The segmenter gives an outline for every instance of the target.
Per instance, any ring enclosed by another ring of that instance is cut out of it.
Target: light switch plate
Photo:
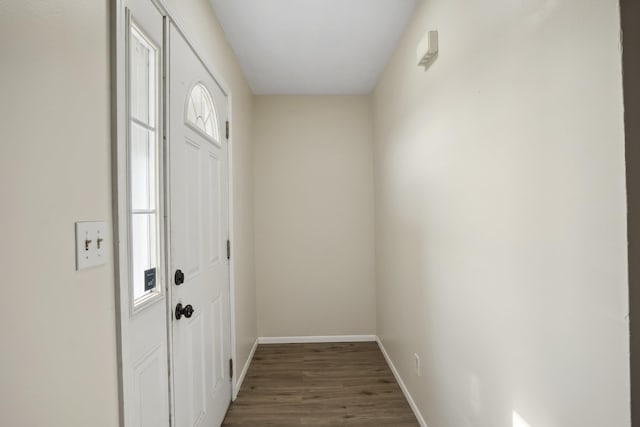
[[[95,221],[91,222],[76,222],[75,226],[76,238],[76,269],[80,270],[104,264],[106,263],[106,249],[107,245],[106,224],[104,221]]]

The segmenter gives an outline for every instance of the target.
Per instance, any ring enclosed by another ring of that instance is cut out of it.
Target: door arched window
[[[217,142],[219,141],[219,131],[216,111],[210,94],[206,87],[201,83],[196,83],[192,89],[187,101],[186,118],[186,122]]]

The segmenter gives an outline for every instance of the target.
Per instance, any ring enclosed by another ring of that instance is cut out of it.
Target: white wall
[[[253,95],[243,75],[236,58],[227,41],[210,4],[207,0],[166,0],[170,10],[175,13],[179,24],[209,67],[220,76],[229,87],[233,95],[231,130],[232,137],[234,198],[233,205],[235,219],[234,226],[234,241],[232,247],[232,266],[235,277],[235,305],[237,372],[245,365],[257,336],[255,270],[254,256],[253,179],[253,145],[251,137]]]
[[[0,338],[0,412],[3,426],[118,426],[118,409],[113,252],[110,244],[108,265],[80,272],[75,271],[74,221],[83,220],[105,220],[111,226],[110,106],[108,21],[107,2],[71,0],[46,2],[30,0],[0,3],[0,183],[2,237],[0,243],[1,298],[4,306]]]
[[[372,141],[370,98],[366,96],[259,96],[254,98],[254,135],[256,266],[258,305],[258,328],[260,336],[294,336],[375,334],[374,240]]]
[[[118,390],[113,251],[110,245],[108,265],[81,272],[75,272],[74,221],[103,220],[112,228],[109,45],[109,1],[54,0],[50,1],[25,0],[0,3],[0,182],[2,237],[0,241],[0,269],[3,273],[2,295],[4,320],[0,333],[0,379],[0,412],[3,424],[15,426],[54,426],[77,427],[118,425]],[[236,324],[238,328],[238,363],[242,367],[257,336],[253,250],[253,189],[251,139],[251,94],[207,0],[172,0],[169,4],[206,61],[219,71],[234,94],[232,133],[234,148],[235,214],[234,272],[236,277]]]
[[[377,268],[377,331],[430,427],[521,427],[513,422],[514,410],[532,427],[629,426],[628,310],[626,260],[625,178],[618,6],[617,0],[490,0],[479,2],[460,0],[423,0],[374,92]],[[415,65],[415,48],[425,31],[438,29],[441,55],[426,73]],[[413,352],[421,355],[422,377],[413,374]]]

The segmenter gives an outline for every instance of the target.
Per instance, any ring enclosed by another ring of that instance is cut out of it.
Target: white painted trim
[[[235,367],[238,365],[236,324],[236,280],[235,269],[236,247],[234,227],[235,227],[235,211],[234,207],[235,195],[235,182],[233,176],[234,169],[233,164],[234,150],[234,146],[233,142],[234,134],[232,127],[233,121],[233,97],[231,91],[227,90],[227,116],[226,121],[229,121],[230,133],[227,142],[228,203],[228,236],[231,246],[231,256],[228,262],[229,270],[229,302],[230,334],[231,358]],[[232,380],[232,400],[235,400],[240,387],[235,388]],[[247,367],[253,356],[252,352],[246,363]],[[257,344],[254,344],[254,352]]]
[[[304,343],[320,343],[343,342],[373,342],[377,341],[376,335],[337,335],[333,336],[301,336],[279,337],[258,337],[258,344],[281,344]]]
[[[256,338],[248,357],[242,370],[236,381],[233,385],[232,392],[232,400],[235,401],[241,388],[243,382],[247,373],[253,358],[258,345],[258,339]]]
[[[125,254],[126,248],[126,224],[122,214],[125,210],[125,200],[123,183],[125,178],[123,169],[117,165],[127,163],[123,151],[123,145],[126,140],[126,95],[125,84],[126,78],[124,64],[125,60],[125,8],[122,0],[118,0],[110,3],[111,57],[110,81],[111,85],[111,120],[112,142],[111,147],[112,195],[113,237],[116,320],[116,327],[118,354],[118,374],[119,424],[125,427],[129,410],[131,379],[125,375],[124,367],[130,356],[129,341],[130,330],[129,326],[128,277],[124,272],[128,272],[128,259]]]
[[[172,253],[171,249],[172,245],[170,224],[172,223],[171,198],[170,186],[171,180],[170,148],[168,136],[171,130],[168,111],[170,106],[169,101],[170,84],[171,80],[170,73],[169,54],[171,43],[170,30],[171,20],[167,17],[166,11],[162,11],[165,18],[163,25],[164,39],[164,47],[165,51],[163,68],[164,84],[164,134],[166,139],[164,145],[164,158],[165,160],[163,177],[165,190],[165,227],[166,274],[168,278],[167,287],[167,296],[166,309],[168,314],[167,319],[167,334],[169,370],[168,368],[169,388],[170,418],[170,427],[174,427],[176,423],[175,414],[175,406],[174,361],[173,318],[173,288],[171,280]]]
[[[376,336],[376,341],[385,359],[395,378],[401,389],[413,412],[415,416],[421,427],[428,427],[425,421],[416,404],[403,381],[399,373],[395,367],[382,342],[380,338]]]

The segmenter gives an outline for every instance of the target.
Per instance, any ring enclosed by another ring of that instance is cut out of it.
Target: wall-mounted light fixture
[[[418,66],[422,66],[427,70],[435,60],[438,55],[438,31],[428,31],[427,33],[418,45],[416,50]]]

